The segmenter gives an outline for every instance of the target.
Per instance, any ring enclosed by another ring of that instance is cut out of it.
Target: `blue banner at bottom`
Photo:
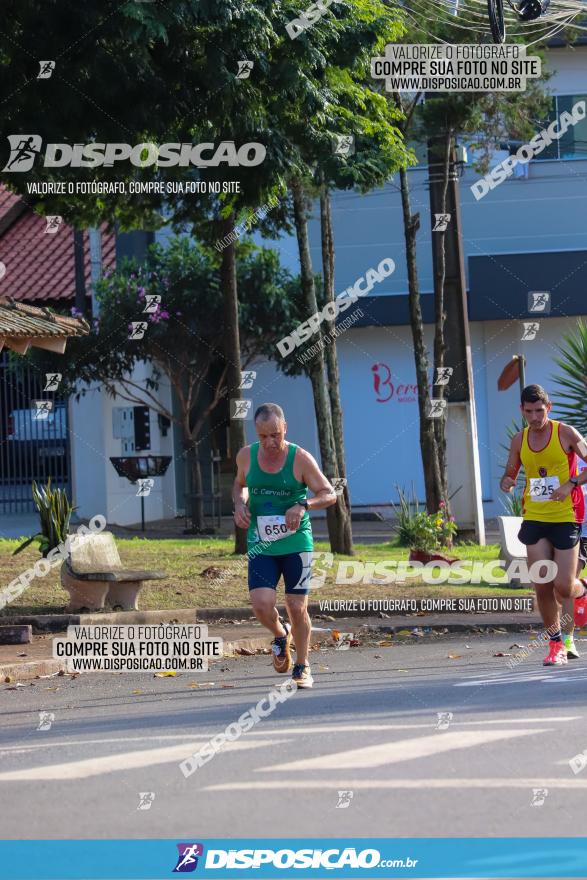
[[[158,880],[183,874],[198,878],[226,880],[244,877],[251,880],[301,878],[439,878],[521,878],[587,878],[587,838],[472,838],[438,839],[434,838],[260,839],[183,839],[174,840],[38,840],[0,841],[0,877],[4,880]]]

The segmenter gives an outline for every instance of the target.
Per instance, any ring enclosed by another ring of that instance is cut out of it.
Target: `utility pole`
[[[444,330],[445,349],[444,365],[453,371],[443,393],[447,403],[446,437],[448,478],[451,489],[462,487],[451,502],[456,521],[474,528],[477,542],[485,545],[485,536],[471,350],[461,230],[460,200],[458,178],[464,162],[458,162],[454,142],[450,146],[450,163],[445,207],[443,211],[444,169],[443,154],[445,147],[444,138],[433,138],[428,141],[430,209],[432,230],[445,224],[437,216],[443,214],[451,216],[443,218],[446,224],[444,232],[432,231],[432,250],[434,271],[435,297],[439,297],[439,260],[441,256],[441,241],[444,236],[444,282],[443,286],[445,319]]]

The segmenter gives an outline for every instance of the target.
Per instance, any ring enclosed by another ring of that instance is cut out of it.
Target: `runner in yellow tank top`
[[[518,537],[527,546],[528,566],[553,559],[557,569],[554,581],[535,585],[538,605],[545,626],[550,635],[550,648],[543,665],[559,665],[567,662],[568,657],[578,657],[573,638],[573,621],[579,625],[587,619],[587,588],[577,577],[579,542],[584,514],[584,500],[581,486],[587,482],[587,470],[579,476],[578,457],[587,462],[587,443],[572,426],[548,418],[552,405],[545,390],[537,384],[525,387],[521,396],[521,412],[528,426],[513,437],[505,472],[500,482],[502,491],[511,493],[521,466],[524,470],[526,480],[523,495],[523,522]],[[560,605],[565,613],[565,640],[561,637]]]

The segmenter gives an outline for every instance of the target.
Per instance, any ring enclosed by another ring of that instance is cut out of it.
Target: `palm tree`
[[[563,336],[561,345],[557,346],[560,356],[554,360],[562,371],[562,375],[553,376],[552,380],[556,385],[553,395],[553,401],[557,416],[577,429],[583,436],[587,436],[587,324],[579,318],[576,328]]]

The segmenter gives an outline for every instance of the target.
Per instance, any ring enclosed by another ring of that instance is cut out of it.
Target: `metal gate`
[[[69,434],[67,401],[57,398],[44,374],[5,351],[0,354],[0,514],[35,512],[31,491],[32,480],[45,484],[50,477],[52,487],[69,488],[70,476]]]

